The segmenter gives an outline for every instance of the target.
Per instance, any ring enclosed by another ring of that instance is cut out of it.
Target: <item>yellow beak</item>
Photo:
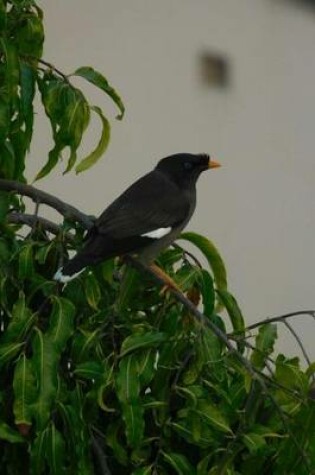
[[[221,164],[220,163],[215,161],[210,158],[209,159],[208,167],[209,169],[221,167]]]

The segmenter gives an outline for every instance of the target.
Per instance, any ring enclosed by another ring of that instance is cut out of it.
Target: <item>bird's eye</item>
[[[191,162],[184,162],[184,163],[183,165],[185,170],[190,170],[194,167],[193,166]]]

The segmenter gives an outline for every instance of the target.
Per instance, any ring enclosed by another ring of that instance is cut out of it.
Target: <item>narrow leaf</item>
[[[31,362],[26,357],[23,352],[15,368],[13,381],[14,399],[13,412],[14,410],[15,421],[16,425],[22,424],[31,425],[33,412],[32,403],[34,402],[36,395],[36,383],[33,372]]]
[[[214,244],[206,238],[196,233],[190,232],[185,232],[180,235],[180,239],[186,240],[194,244],[203,254],[207,260],[209,265],[213,272],[215,284],[217,289],[226,290],[227,288],[227,278],[225,266],[222,258]]]
[[[42,429],[46,426],[49,419],[52,406],[57,390],[57,362],[59,354],[53,344],[52,340],[45,335],[37,328],[33,341],[33,350],[32,363],[38,383],[38,392],[36,400],[34,404],[34,413],[37,421],[38,427]]]
[[[221,431],[228,433],[232,433],[231,428],[230,430],[229,424],[224,414],[220,410],[220,409],[211,403],[207,401],[201,401],[198,406],[198,413],[203,417],[205,421],[212,425]]]
[[[141,348],[154,347],[158,346],[161,343],[166,340],[167,336],[161,332],[155,332],[151,331],[141,334],[133,334],[126,338],[123,342],[121,348],[120,357],[122,357],[129,353],[130,353]]]
[[[175,471],[178,475],[192,475],[196,473],[194,467],[190,464],[188,460],[183,454],[175,453],[174,452],[168,453],[164,451],[161,451],[162,454],[165,460]]]
[[[54,475],[62,475],[65,471],[65,442],[60,432],[56,428],[54,424],[52,423],[49,428],[49,431],[47,435],[47,460],[49,464],[50,469],[50,473]]]
[[[125,111],[124,105],[120,97],[113,87],[109,83],[107,79],[100,73],[91,67],[79,67],[73,74],[73,75],[82,77],[94,85],[102,90],[108,95],[110,96],[120,110],[120,114],[117,117],[117,119],[122,119]]]
[[[256,368],[261,370],[264,368],[266,359],[273,351],[275,342],[277,338],[277,325],[270,323],[263,325],[259,328],[259,332],[256,338],[256,348],[253,352],[251,356],[251,361],[256,367]]]
[[[12,444],[17,443],[21,443],[25,442],[23,436],[13,429],[7,424],[5,422],[1,422],[0,425],[0,440],[3,440],[12,443]]]
[[[138,401],[139,395],[140,387],[138,375],[138,367],[136,358],[132,355],[128,355],[123,358],[120,362],[119,367],[119,371],[116,378],[117,395],[122,403],[130,403]]]
[[[101,299],[101,291],[97,280],[93,273],[87,275],[84,281],[84,291],[88,302],[91,308],[95,310],[98,310],[98,305]]]
[[[6,363],[10,361],[18,354],[20,349],[23,347],[24,343],[6,343],[0,345],[0,367],[1,367]]]
[[[106,150],[108,146],[110,138],[110,124],[106,118],[103,114],[101,108],[94,106],[90,109],[98,114],[102,122],[102,128],[101,137],[98,144],[96,148],[76,166],[76,173],[79,173],[88,169],[92,166],[99,160]]]
[[[233,328],[234,333],[241,338],[238,343],[238,348],[240,352],[244,352],[244,344],[241,339],[245,337],[245,325],[244,318],[241,311],[239,306],[235,298],[228,291],[224,290],[216,290],[220,300],[226,309],[231,321]]]
[[[34,271],[33,264],[33,243],[28,243],[24,246],[23,246],[20,252],[19,257],[19,271],[18,275],[21,280],[26,279],[31,277]]]
[[[52,300],[53,301],[53,305],[49,328],[47,332],[47,338],[50,337],[55,348],[60,353],[64,348],[66,344],[68,339],[71,335],[73,331],[73,321],[75,312],[75,308],[72,302],[62,297],[58,297],[54,296]]]

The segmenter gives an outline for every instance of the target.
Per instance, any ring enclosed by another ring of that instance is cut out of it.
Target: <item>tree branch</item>
[[[9,223],[13,224],[22,225],[26,225],[32,228],[38,225],[42,227],[46,231],[57,236],[63,231],[62,226],[58,225],[51,221],[45,218],[35,215],[23,213],[11,212],[7,217]],[[63,233],[63,238],[70,242],[74,242],[74,235],[68,232]]]
[[[293,312],[278,316],[265,319],[250,325],[245,328],[245,332],[259,327],[262,325],[269,323],[280,322],[284,322],[285,320],[286,319],[301,315],[308,315],[314,318],[315,318],[315,310],[303,310],[301,311]]]
[[[51,207],[57,211],[66,218],[74,220],[78,222],[87,229],[90,229],[93,225],[93,219],[80,211],[76,208],[66,203],[53,195],[38,189],[32,186],[16,181],[0,179],[0,190],[11,192],[25,196],[31,198],[34,202],[38,202],[42,203]]]

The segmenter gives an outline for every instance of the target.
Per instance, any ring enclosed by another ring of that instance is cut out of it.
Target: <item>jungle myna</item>
[[[151,264],[161,251],[167,247],[175,240],[191,218],[196,206],[196,183],[199,176],[204,170],[221,166],[205,154],[196,154],[180,153],[160,160],[154,170],[142,177],[133,184],[112,203],[100,216],[88,232],[82,249],[60,269],[56,272],[54,279],[60,282],[65,283],[75,277],[88,266],[95,265],[114,256],[122,256],[127,254],[136,255],[138,259],[147,264]]]

